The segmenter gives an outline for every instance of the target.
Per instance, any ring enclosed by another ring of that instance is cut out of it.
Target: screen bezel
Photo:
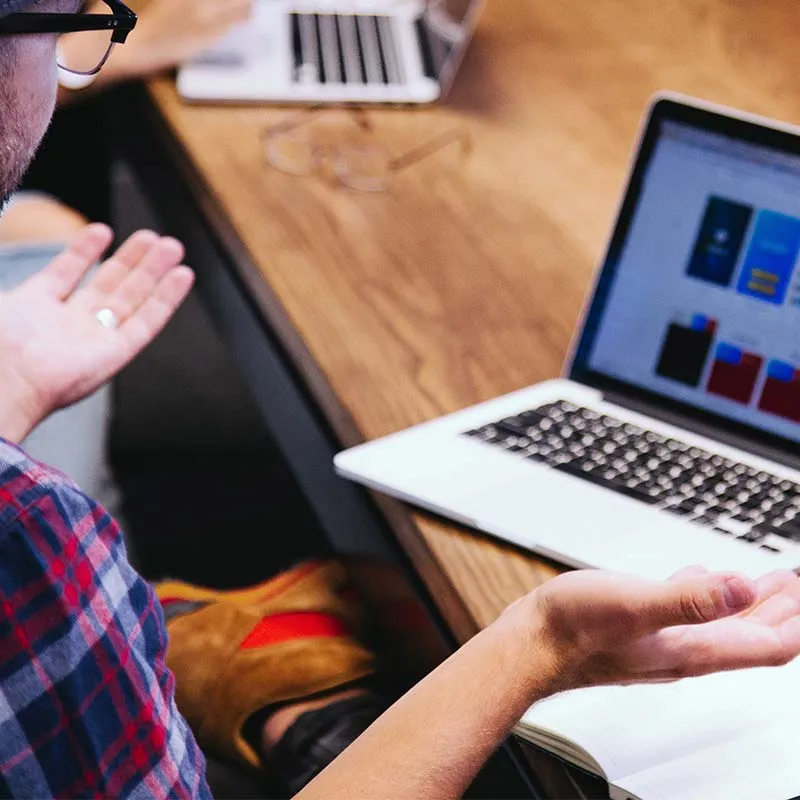
[[[640,141],[633,168],[623,198],[617,220],[598,274],[568,370],[569,378],[618,397],[626,398],[650,411],[697,422],[700,427],[712,429],[740,441],[752,442],[759,448],[782,452],[794,458],[800,458],[800,443],[779,435],[643,388],[592,369],[589,365],[589,358],[631,227],[646,173],[659,137],[662,123],[668,121],[682,123],[700,130],[723,135],[735,141],[750,143],[788,155],[800,156],[800,131],[766,120],[731,115],[724,110],[695,105],[670,97],[660,97],[653,102]]]

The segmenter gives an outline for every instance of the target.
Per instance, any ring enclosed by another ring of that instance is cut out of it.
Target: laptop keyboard
[[[641,427],[566,401],[558,401],[492,423],[463,434],[484,443],[614,491],[771,552],[782,552],[800,541],[800,484]]]
[[[400,53],[394,18],[388,15],[321,13],[292,13],[290,17],[293,58],[293,78],[296,83],[310,84],[359,85],[400,85],[407,82]]]

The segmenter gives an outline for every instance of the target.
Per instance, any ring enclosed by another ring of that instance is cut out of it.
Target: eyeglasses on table
[[[472,151],[472,139],[464,127],[452,127],[424,141],[399,155],[394,155],[379,144],[325,143],[314,137],[308,126],[312,122],[331,112],[346,112],[360,131],[362,136],[375,136],[365,111],[358,107],[337,109],[326,106],[314,106],[262,131],[262,140],[267,163],[282,173],[295,176],[309,176],[319,172],[327,166],[340,183],[354,190],[369,192],[384,192],[389,188],[395,176],[419,164],[445,149],[453,148],[460,158],[466,158]]]

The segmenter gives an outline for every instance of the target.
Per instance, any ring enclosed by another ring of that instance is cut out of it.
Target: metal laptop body
[[[484,0],[277,0],[256,0],[251,21],[238,27],[212,49],[179,69],[177,85],[180,95],[190,101],[308,103],[432,103],[447,94],[474,31]]]
[[[660,579],[691,563],[756,575],[775,568],[800,568],[800,270],[800,129],[674,95],[660,95],[648,110],[618,217],[580,324],[564,379],[542,383],[338,454],[334,466],[341,475],[572,566],[614,569]]]

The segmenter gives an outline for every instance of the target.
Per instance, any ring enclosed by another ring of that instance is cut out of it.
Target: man
[[[175,706],[172,675],[165,665],[165,618],[151,589],[128,565],[119,529],[107,513],[61,474],[31,460],[15,445],[49,413],[89,395],[153,337],[188,292],[192,279],[177,242],[143,231],[131,238],[84,283],[80,280],[109,244],[110,231],[94,224],[80,233],[49,267],[0,299],[0,591],[0,794],[18,796],[207,797],[202,758],[187,724]],[[456,798],[529,705],[556,691],[593,684],[662,681],[719,670],[786,663],[800,652],[800,584],[792,573],[771,574],[757,581],[690,568],[666,584],[585,570],[560,577],[526,596],[400,700],[297,796],[303,798]],[[329,672],[332,662],[354,686],[370,671],[369,657],[346,633],[347,610],[322,579],[321,608],[309,608],[307,593],[298,600],[285,583],[224,597],[177,585],[164,593],[176,662],[193,688],[182,704],[202,733],[222,717],[219,746],[252,757],[281,751],[281,743],[321,700],[307,695],[308,686],[338,692],[339,702],[357,701]],[[0,0],[0,198],[11,193],[47,124],[55,98],[55,34],[46,34],[47,19],[37,20],[39,34],[22,34],[12,11],[77,13],[79,0]],[[299,691],[288,668],[278,696],[259,695],[269,660],[257,657],[284,645],[311,674]],[[325,658],[311,665],[299,650],[305,640],[331,639]]]
[[[26,176],[26,184],[49,189],[48,194],[32,191],[17,193],[0,220],[0,290],[9,290],[44,267],[63,249],[65,243],[88,224],[83,215],[49,194],[63,186],[68,197],[77,192],[93,207],[107,195],[108,176],[103,173],[102,186],[87,178],[87,165],[100,160],[97,153],[106,129],[86,137],[85,126],[99,123],[88,99],[125,81],[144,77],[173,67],[203,51],[251,14],[252,0],[148,0],[138,17],[135,36],[122,47],[116,48],[99,74],[80,77],[59,71],[60,84],[57,106],[69,108],[61,113],[71,115],[57,140],[37,156],[40,162]],[[111,394],[107,385],[85,400],[45,420],[23,444],[32,456],[62,470],[89,494],[117,515],[119,498],[107,460]],[[59,47],[66,61],[78,64],[91,59],[96,34],[79,33],[63,37]],[[87,4],[92,13],[102,13],[105,9],[101,1]],[[108,173],[108,164],[100,164],[93,172]]]

